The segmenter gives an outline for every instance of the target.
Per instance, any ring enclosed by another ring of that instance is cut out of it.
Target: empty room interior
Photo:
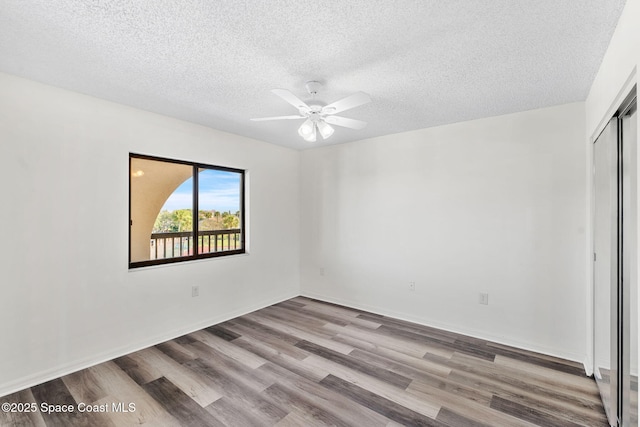
[[[638,426],[638,149],[636,99],[640,50],[640,0],[530,1],[294,1],[1,0],[0,5],[0,174],[3,184],[0,256],[0,426],[47,426],[191,425],[196,426]]]

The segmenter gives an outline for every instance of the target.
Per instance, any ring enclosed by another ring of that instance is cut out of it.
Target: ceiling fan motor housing
[[[314,95],[316,95],[321,87],[323,87],[321,83],[317,81],[310,81],[306,82],[305,86],[309,94]]]

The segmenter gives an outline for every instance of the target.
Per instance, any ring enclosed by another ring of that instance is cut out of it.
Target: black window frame
[[[245,170],[241,169],[182,160],[173,159],[130,152],[128,172],[129,176],[129,218],[128,247],[128,261],[129,269],[151,266],[178,263],[204,259],[243,254],[246,254],[245,194]],[[133,158],[171,163],[192,166],[193,190],[192,199],[193,230],[192,230],[194,242],[193,249],[193,255],[132,262],[131,258],[132,238],[131,228],[133,224],[131,216],[132,200],[131,186],[132,182],[131,163]],[[240,177],[240,242],[241,248],[232,250],[202,253],[198,253],[199,246],[198,241],[198,222],[199,206],[198,199],[199,169],[208,169],[238,173]]]

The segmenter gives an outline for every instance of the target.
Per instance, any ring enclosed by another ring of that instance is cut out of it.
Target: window
[[[131,268],[243,253],[245,252],[244,201],[244,171],[236,169],[134,154],[130,154],[130,196],[129,267]]]

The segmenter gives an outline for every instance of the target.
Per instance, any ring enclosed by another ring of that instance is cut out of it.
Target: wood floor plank
[[[122,403],[126,407],[131,403],[135,404],[135,411],[127,412],[110,412],[105,415],[116,425],[130,425],[145,424],[161,426],[176,426],[180,423],[174,418],[157,402],[150,396],[131,378],[114,363],[110,361],[88,368],[98,384],[108,395],[94,403],[101,404],[106,404],[110,406],[114,403]]]
[[[344,327],[330,324],[326,324],[325,327],[335,334],[340,334],[353,337],[362,340],[374,343],[378,346],[384,347],[416,357],[422,357],[427,353],[428,347],[423,344],[388,335],[382,335],[377,332],[355,327],[351,325]]]
[[[349,354],[353,349],[353,347],[337,342],[331,340],[331,334],[328,332],[322,336],[304,330],[304,325],[300,325],[300,329],[284,322],[276,321],[266,316],[261,317],[252,313],[245,317],[247,317],[257,322],[265,325],[282,332],[296,337],[300,340],[305,340],[326,347],[344,354]]]
[[[415,359],[424,362],[420,363],[421,369],[416,368],[411,362],[407,363],[397,360],[382,356],[376,353],[360,349],[356,349],[349,354],[354,358],[395,373],[412,380],[419,379],[426,381],[439,381],[440,385],[452,370],[449,368],[426,362],[422,359]]]
[[[271,423],[267,423],[263,417],[250,411],[246,410],[242,403],[233,398],[225,396],[204,408],[217,419],[218,419],[226,426],[253,426],[274,425]],[[280,421],[274,419],[273,423],[278,423]]]
[[[495,392],[494,399],[500,398],[507,400],[515,405],[519,405],[526,408],[531,411],[536,411],[542,413],[555,414],[554,417],[565,420],[578,425],[595,426],[606,425],[607,421],[604,411],[600,412],[595,410],[576,409],[566,404],[542,397],[538,398],[533,398],[529,396],[507,393]]]
[[[432,342],[451,344],[455,343],[456,337],[449,333],[439,331],[437,332],[431,332],[431,330],[424,327],[406,322],[393,319],[384,318],[384,320],[379,320],[381,324],[380,328],[378,328],[380,332],[395,334],[419,341],[427,339]]]
[[[223,339],[227,341],[231,341],[239,337],[240,335],[233,332],[226,328],[222,325],[215,325],[210,327],[204,328],[204,330]]]
[[[274,351],[285,354],[300,360],[304,359],[308,354],[307,352],[302,350],[295,346],[299,340],[297,339],[292,343],[284,341],[271,334],[255,328],[248,327],[240,323],[228,322],[228,328],[233,331],[241,335],[240,339],[249,340],[262,343],[266,345]]]
[[[419,355],[411,355],[381,346],[374,343],[349,336],[338,334],[331,339],[336,341],[345,343],[352,346],[356,349],[366,351],[384,358],[413,367],[419,370],[435,374],[444,377],[448,376],[451,370],[443,361],[453,355],[452,351],[448,357],[440,357],[437,364],[426,357],[429,353],[421,358]]]
[[[102,389],[97,382],[93,374],[88,370],[83,370],[65,376],[61,378],[69,390],[76,402],[92,403],[107,396],[107,392]]]
[[[295,309],[290,308],[282,311],[283,314],[288,314],[294,316],[300,322],[312,321],[318,327],[322,327],[324,324],[329,323],[341,326],[346,326],[352,324],[369,329],[376,329],[381,325],[370,322],[364,321],[356,317],[345,316],[332,313],[326,313],[314,307],[306,307]]]
[[[312,306],[316,306],[321,309],[327,312],[332,312],[341,313],[345,315],[350,317],[357,318],[364,314],[369,315],[375,318],[384,318],[384,316],[359,309],[342,305],[335,303],[320,300],[302,296],[293,298],[293,300],[299,301],[303,301],[307,307]]]
[[[427,417],[435,419],[440,408],[440,406],[426,400],[418,398],[408,393],[404,390],[393,386],[368,375],[353,370],[315,355],[311,355],[304,361],[310,365],[328,371],[330,375],[359,386],[379,396]]]
[[[317,332],[321,334],[324,333],[323,326],[328,323],[332,323],[314,316],[311,316],[300,310],[274,307],[272,306],[261,310],[261,314],[269,316],[280,321],[289,322],[299,325],[304,325],[306,330]],[[340,323],[346,323],[345,321]]]
[[[174,340],[166,342],[156,345],[155,348],[156,348],[168,356],[172,359],[179,363],[183,363],[187,361],[195,359],[196,357],[194,354],[185,349],[182,345],[179,344]]]
[[[323,312],[312,307],[303,306],[303,307],[297,309],[297,312],[300,316],[314,318],[322,320],[328,323],[332,323],[337,325],[344,326],[358,321],[358,318],[347,318],[347,316],[340,316],[335,314]],[[375,325],[373,329],[377,328],[380,325]]]
[[[302,426],[317,427],[332,427],[337,424],[327,424],[321,421],[316,419],[311,415],[298,410],[294,409],[284,418],[278,422],[275,426],[278,427],[298,427]]]
[[[334,376],[330,375],[319,382],[324,386],[339,393],[348,398],[379,413],[392,420],[404,425],[419,426],[444,426],[440,422],[421,413],[416,412],[404,406],[368,390]]]
[[[319,407],[313,403],[313,401],[302,397],[290,388],[284,387],[277,383],[265,390],[265,394],[282,406],[288,408],[289,413],[294,412],[305,414],[305,419],[312,423],[310,424],[331,426],[340,425],[348,425],[348,423],[342,420],[332,412]]]
[[[306,304],[304,303],[295,301],[295,299],[288,299],[290,300],[283,301],[279,303],[272,305],[277,307],[280,306],[286,307],[301,308],[305,306]]]
[[[444,362],[454,370],[477,375],[505,384],[507,384],[517,389],[538,391],[542,394],[550,395],[559,400],[573,401],[580,406],[583,405],[582,401],[587,401],[595,404],[600,403],[600,399],[595,395],[590,392],[584,393],[571,389],[569,384],[562,383],[562,387],[558,387],[558,384],[536,375],[528,371],[510,368],[486,361],[475,359],[463,354],[454,354],[451,359]]]
[[[46,427],[46,424],[40,412],[39,407],[32,393],[31,389],[26,389],[1,398],[0,403],[36,405],[36,408],[31,408],[27,410],[20,410],[16,405],[12,410],[11,406],[8,411],[4,410],[0,411],[0,426],[29,427]]]
[[[268,308],[251,314],[260,317],[264,323],[264,319],[268,319],[277,323],[291,326],[298,330],[322,339],[328,339],[332,336],[331,332],[324,329],[324,326],[330,323],[317,318],[311,322],[305,322],[303,316],[293,312],[285,313]]]
[[[312,405],[334,416],[341,421],[341,425],[383,426],[388,424],[389,419],[375,412],[325,388],[318,383],[299,376],[276,365],[268,363],[259,368],[280,380],[275,384],[284,389],[287,395],[294,399],[289,404],[296,411],[301,410],[300,400],[307,405]]]
[[[236,381],[236,378],[227,374],[224,369],[220,369],[213,364],[201,359],[196,359],[183,364],[188,368],[207,378],[213,384],[228,398],[233,400],[234,404],[244,411],[248,411],[255,417],[261,421],[262,425],[273,425],[287,415],[287,411],[279,406],[274,402],[252,388]],[[216,401],[209,406],[216,406]]]
[[[320,309],[326,313],[334,313],[338,315],[342,315],[347,316],[353,318],[357,318],[361,314],[365,313],[356,309],[350,308],[327,302],[304,297],[296,297],[292,300],[300,302],[305,304],[305,309],[308,308],[315,307]]]
[[[247,337],[242,337],[235,341],[237,345],[255,353],[272,363],[288,370],[304,378],[318,382],[329,374],[328,371],[307,365],[301,360],[280,352],[258,341],[248,339]],[[306,357],[308,357],[308,352]]]
[[[236,383],[250,389],[260,392],[271,385],[273,382],[269,377],[262,375],[255,369],[247,369],[246,366],[222,353],[213,350],[201,342],[190,344],[189,348],[197,354],[201,360],[218,370],[222,372]],[[267,362],[264,358],[260,366]]]
[[[251,320],[248,316],[244,316],[239,318],[234,319],[228,322],[234,325],[239,324],[247,328],[266,334],[275,338],[283,342],[294,345],[300,340],[300,338],[270,327],[264,324],[259,321]]]
[[[76,410],[77,404],[73,397],[62,380],[58,378],[31,388],[32,394],[40,409],[40,412],[47,426],[61,427],[65,427],[71,424],[82,426],[91,426],[95,422],[90,415]],[[42,412],[42,404],[47,405],[52,405],[67,408],[59,411],[50,411]]]
[[[496,355],[495,364],[500,367],[508,367],[509,371],[514,370],[527,376],[531,376],[552,386],[560,386],[564,389],[569,390],[573,393],[579,394],[586,397],[591,395],[595,401],[599,401],[599,393],[596,385],[594,381],[583,373],[580,375],[571,374],[536,364],[531,364],[523,360],[512,359],[502,355]]]
[[[409,392],[417,392],[442,405],[448,404],[454,408],[456,404],[463,405],[467,405],[471,402],[488,407],[493,396],[493,392],[460,384],[452,380],[439,378],[434,376],[430,378],[415,378],[406,390]]]
[[[492,352],[483,345],[478,345],[472,344],[458,340],[443,339],[431,337],[429,339],[429,343],[431,347],[447,349],[459,352],[490,361],[493,361],[495,357],[495,353]],[[426,336],[415,332],[406,330],[402,328],[392,327],[383,324],[377,331],[384,335],[395,337],[400,336],[412,342],[424,343]]]
[[[205,381],[200,376],[195,374],[177,361],[161,351],[156,346],[137,352],[141,356],[142,362],[154,366],[164,375],[161,375],[167,379],[202,407],[207,406],[224,395],[213,388]],[[168,354],[177,355],[172,350]],[[178,360],[182,360],[182,356],[178,356]],[[192,357],[186,361],[194,360]],[[192,352],[188,352],[192,355],[195,356]]]
[[[184,345],[189,344],[195,341],[195,339],[189,335],[184,335],[174,339],[173,342],[174,342],[180,345]]]
[[[308,312],[312,315],[317,316],[337,325],[341,325],[342,322],[346,324],[343,326],[352,325],[366,329],[374,330],[380,327],[381,323],[376,322],[373,318],[366,318],[359,316],[353,316],[353,313],[349,314],[346,314],[341,311],[333,311],[328,313],[324,311],[323,307],[319,305],[310,305],[305,307],[301,310]],[[341,323],[337,322],[331,322],[331,318],[342,320]]]
[[[584,368],[583,364],[579,362],[562,359],[552,356],[512,347],[497,343],[487,342],[486,346],[491,349],[497,354],[509,357],[513,359],[522,360],[541,366],[549,367],[560,372],[564,372],[580,376],[584,375]]]
[[[139,352],[114,359],[113,362],[139,385],[142,385],[160,378],[163,376],[162,371],[155,365],[151,363],[146,363],[143,352]]]
[[[224,424],[204,409],[172,383],[163,376],[142,386],[147,393],[158,402],[174,417],[179,421],[182,426],[213,426],[224,426]]]
[[[491,408],[495,409],[525,420],[541,425],[564,427],[580,427],[581,425],[568,420],[562,419],[556,416],[540,411],[531,408],[496,396],[491,403]]]
[[[436,419],[447,426],[452,427],[492,427],[496,424],[486,424],[470,418],[461,415],[457,413],[446,408],[442,408],[438,414]]]
[[[411,383],[411,379],[398,374],[384,368],[379,367],[357,359],[347,355],[342,354],[306,341],[301,341],[296,346],[326,359],[371,376],[395,386],[404,389]]]
[[[453,381],[468,385],[472,387],[492,390],[494,396],[499,396],[515,401],[526,401],[531,409],[542,409],[554,411],[561,417],[569,416],[578,419],[583,419],[586,425],[594,424],[598,425],[603,419],[599,404],[581,401],[577,398],[573,399],[553,390],[533,387],[524,383],[522,387],[517,387],[503,382],[502,379],[511,383],[515,380],[505,377],[498,379],[493,379],[470,373],[458,371],[453,371],[449,378]]]
[[[470,418],[478,422],[487,424],[514,427],[532,427],[532,424],[525,420],[520,419],[509,414],[498,411],[490,408],[489,404],[472,399],[461,398],[453,393],[446,392],[423,382],[416,380],[407,388],[407,392],[419,399],[428,400],[441,407],[455,412],[465,417]]]
[[[265,363],[265,360],[254,354],[236,346],[223,339],[208,332],[202,330],[190,334],[192,337],[219,352],[227,356],[252,369],[254,369]]]
[[[526,355],[518,351],[511,350],[495,346],[491,348],[498,354],[514,359],[521,360],[525,360],[529,363],[551,368],[558,371],[576,375],[584,375],[584,367],[582,366],[570,364],[565,361],[554,360],[548,357],[541,357],[537,355],[530,354]]]
[[[565,405],[565,410],[576,409],[576,410],[585,409],[589,411],[600,411],[601,403],[598,397],[590,394],[577,393],[567,388],[554,385],[530,375],[523,371],[506,369],[484,361],[476,361],[473,365],[469,363],[470,358],[465,355],[454,355],[451,360],[447,362],[454,369],[449,378],[479,387],[480,386],[502,393],[524,394],[533,398],[537,396],[543,396],[550,401],[561,403]]]
[[[432,344],[426,339],[418,342],[421,346],[417,351],[412,354],[415,357],[425,358],[429,354],[437,355],[448,358],[454,354],[455,350],[436,344]],[[370,345],[379,341],[370,341],[370,338],[364,337],[357,338],[354,334],[344,334],[337,330],[337,333],[333,339],[341,342],[348,338],[355,339]],[[392,335],[387,334],[379,335],[380,331],[376,330],[367,336],[378,336],[383,339]],[[351,330],[363,329],[360,326],[351,324]],[[385,346],[391,350],[395,350],[387,345]],[[364,328],[363,332],[366,333],[368,328]],[[401,349],[399,352],[404,353]],[[422,352],[426,350],[426,354]]]
[[[367,313],[358,316],[358,318],[363,319],[383,325],[388,328],[421,334],[428,339],[434,338],[443,341],[453,342],[459,337],[452,333],[398,319]]]
[[[307,313],[318,318],[323,319],[331,323],[339,324],[353,324],[370,329],[377,329],[380,325],[380,323],[368,320],[360,319],[359,312],[348,308],[335,305],[329,305],[319,301],[307,299],[305,304],[298,311]]]

